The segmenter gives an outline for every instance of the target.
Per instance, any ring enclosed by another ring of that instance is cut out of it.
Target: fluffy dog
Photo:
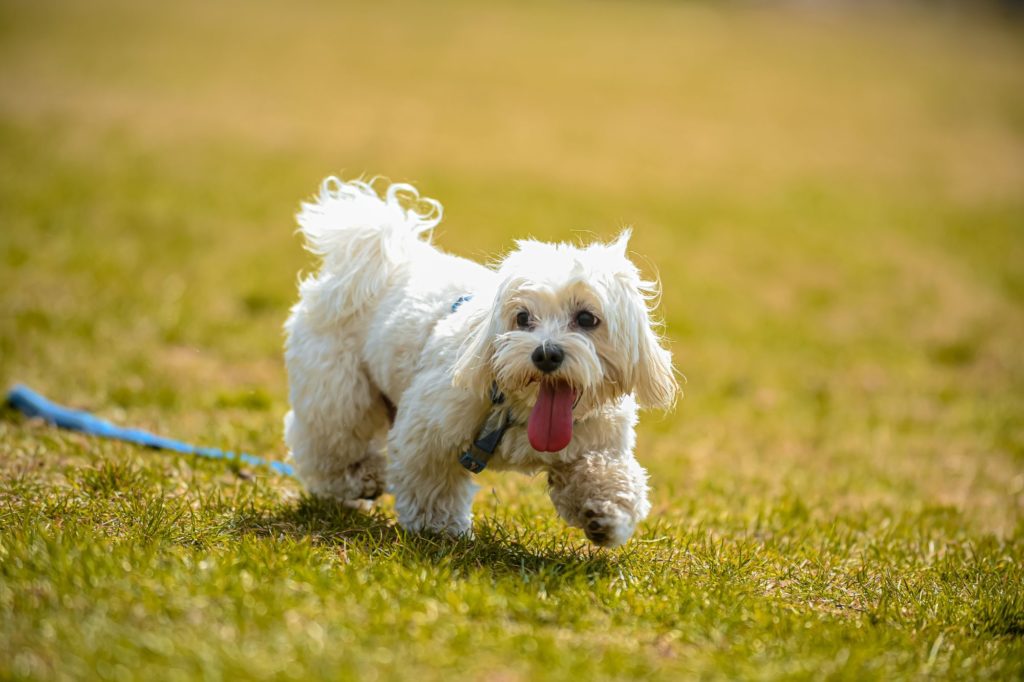
[[[326,178],[315,201],[303,204],[297,219],[308,249],[323,259],[320,272],[300,282],[300,297],[286,324],[286,356],[292,409],[285,418],[285,435],[299,478],[311,493],[353,504],[374,499],[387,489],[394,494],[399,523],[408,530],[471,534],[473,473],[483,468],[547,473],[550,497],[564,522],[583,529],[591,542],[608,547],[622,545],[649,511],[647,474],[633,456],[638,407],[670,407],[678,390],[670,356],[652,326],[650,302],[656,294],[654,283],[644,281],[626,254],[628,230],[611,244],[596,243],[585,247],[524,240],[493,269],[440,251],[429,243],[430,232],[441,220],[442,206],[405,184],[392,184],[380,196],[369,183]]]

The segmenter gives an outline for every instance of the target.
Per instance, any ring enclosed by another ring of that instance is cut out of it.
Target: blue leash
[[[293,467],[283,462],[261,458],[254,455],[196,446],[156,435],[143,430],[122,428],[84,411],[75,410],[53,403],[24,385],[16,385],[9,391],[6,400],[9,405],[30,418],[38,417],[60,428],[132,443],[155,449],[243,463],[248,465],[268,468],[281,475],[294,476]]]

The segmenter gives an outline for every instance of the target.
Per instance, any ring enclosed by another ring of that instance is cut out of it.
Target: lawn
[[[942,3],[860,10],[704,2],[413,3],[36,1],[0,0],[0,384],[24,382],[52,397],[122,423],[213,446],[285,458],[280,421],[287,408],[281,325],[295,296],[297,275],[315,267],[294,233],[294,213],[328,173],[382,175],[411,182],[447,206],[435,242],[451,252],[487,260],[524,235],[553,240],[609,238],[631,223],[638,262],[663,282],[662,313],[686,394],[671,414],[647,414],[641,423],[637,456],[651,473],[653,512],[626,548],[600,551],[556,519],[541,479],[483,473],[472,542],[412,536],[397,528],[389,496],[369,515],[309,499],[287,478],[60,432],[6,410],[0,413],[0,678],[27,679],[677,679],[1022,679],[1024,665],[1024,24]]]

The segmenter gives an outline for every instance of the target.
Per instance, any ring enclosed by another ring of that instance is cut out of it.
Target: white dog
[[[393,491],[399,523],[408,530],[470,534],[474,474],[483,468],[548,473],[549,494],[560,516],[599,546],[616,546],[626,542],[650,508],[646,473],[633,456],[638,407],[670,407],[678,389],[669,354],[652,328],[649,303],[656,290],[626,257],[628,230],[613,243],[579,246],[523,241],[494,270],[438,250],[429,243],[430,230],[441,220],[442,207],[407,184],[392,184],[382,197],[364,181],[343,182],[333,177],[325,180],[315,203],[304,203],[297,218],[308,249],[322,258],[322,270],[300,283],[300,299],[286,324],[286,353],[292,411],[285,417],[285,434],[299,478],[312,493],[353,504]]]

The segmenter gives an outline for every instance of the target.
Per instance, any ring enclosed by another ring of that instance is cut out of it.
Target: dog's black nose
[[[536,367],[546,374],[554,371],[559,368],[564,359],[564,352],[560,346],[553,344],[542,344],[533,351],[531,358]]]

